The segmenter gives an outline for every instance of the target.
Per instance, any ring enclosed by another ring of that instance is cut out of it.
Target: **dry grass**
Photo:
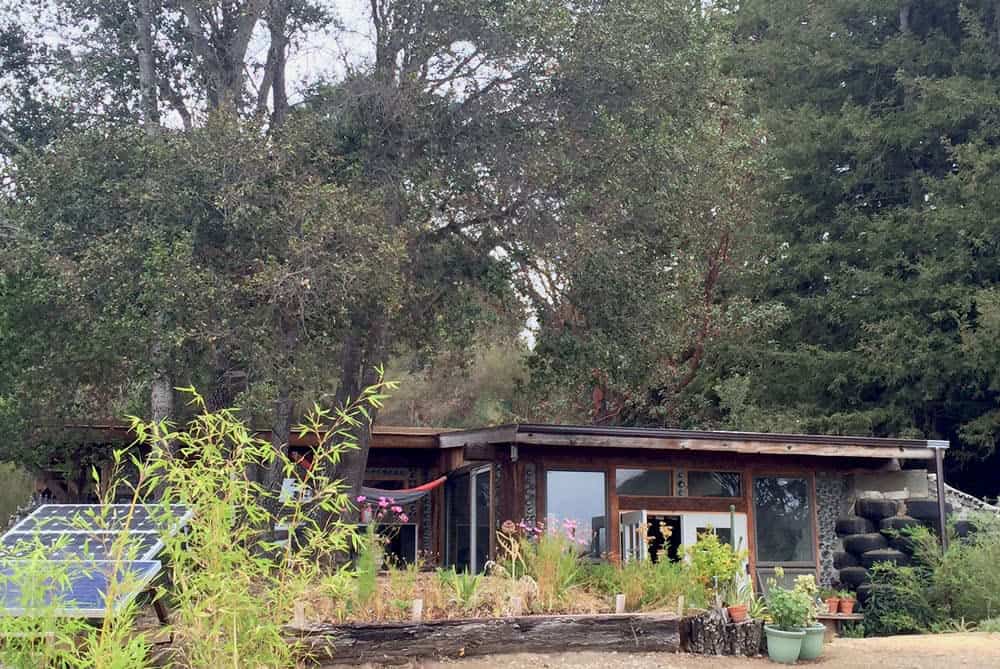
[[[501,617],[515,614],[514,598],[521,598],[523,614],[548,612],[570,614],[607,613],[613,611],[613,600],[576,587],[553,609],[547,611],[538,596],[538,589],[534,581],[527,577],[514,581],[498,576],[482,576],[471,606],[465,607],[434,572],[419,572],[393,571],[379,576],[376,593],[366,605],[351,604],[350,592],[333,592],[323,587],[317,588],[304,603],[306,617],[310,620],[333,622],[382,622],[411,620],[411,603],[416,599],[423,599],[423,619],[435,620],[480,617]]]

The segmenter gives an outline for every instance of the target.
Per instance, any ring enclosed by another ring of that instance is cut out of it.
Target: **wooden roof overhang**
[[[371,447],[377,449],[439,449],[438,436],[450,430],[442,428],[383,426],[376,425],[372,431]],[[100,424],[65,424],[64,429],[85,432],[91,440],[105,440],[117,442],[130,442],[136,438],[129,425],[108,423]],[[292,434],[289,440],[291,446],[309,446],[315,444],[315,438],[308,436],[302,439],[296,434]],[[256,437],[267,440],[271,438],[271,429],[253,430]]]
[[[464,448],[469,459],[490,459],[489,454],[499,446],[609,448],[738,453],[744,454],[813,456],[841,458],[902,459],[933,459],[937,450],[948,448],[948,441],[839,436],[717,431],[698,431],[671,429],[529,424],[513,424],[490,428],[442,433],[438,437],[442,449]]]

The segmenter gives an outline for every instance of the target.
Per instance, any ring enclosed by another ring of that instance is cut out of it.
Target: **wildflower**
[[[409,520],[408,514],[402,513],[398,515],[399,519],[402,523],[407,523]]]
[[[360,504],[360,503],[364,503],[367,499],[368,498],[364,495],[360,495],[356,498],[356,502]]]
[[[394,513],[398,514],[402,513],[403,509],[399,506],[398,505],[394,505],[392,506],[391,507],[391,511]]]
[[[380,497],[378,503],[379,508],[384,509],[388,507],[389,507],[389,502],[384,497]]]
[[[503,533],[508,534],[513,534],[517,528],[514,523],[510,520],[505,520],[502,524],[501,529]]]

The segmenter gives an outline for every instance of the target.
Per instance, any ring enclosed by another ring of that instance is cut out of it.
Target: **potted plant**
[[[839,612],[842,614],[851,614],[855,605],[855,597],[850,591],[842,590],[839,594],[840,598],[839,605]]]
[[[839,611],[839,604],[840,600],[839,591],[832,589],[825,589],[821,592],[821,596],[827,608],[826,613],[835,614]]]
[[[739,582],[734,578],[724,590],[728,613],[732,622],[737,623],[745,621],[748,616],[748,609],[753,599],[753,593],[751,585],[748,581]]]
[[[803,575],[796,579],[794,589],[808,597],[811,604],[807,613],[806,623],[803,627],[805,632],[800,651],[799,659],[810,660],[818,658],[823,652],[823,642],[826,629],[822,623],[817,622],[816,616],[821,611],[817,585],[813,575]]]
[[[807,634],[804,628],[808,623],[812,604],[810,597],[800,589],[788,589],[778,586],[773,579],[769,582],[767,597],[768,610],[772,623],[764,627],[767,640],[768,654],[771,660],[779,663],[792,664],[799,658],[803,640]]]

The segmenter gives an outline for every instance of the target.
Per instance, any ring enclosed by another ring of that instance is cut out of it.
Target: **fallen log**
[[[572,615],[539,615],[502,618],[440,620],[415,623],[397,623],[309,624],[286,626],[285,632],[298,657],[324,666],[370,662],[388,664],[405,663],[420,658],[457,657],[525,652],[547,652],[579,651],[596,649],[643,652],[648,651],[678,652],[680,645],[680,619],[674,614],[633,614]]]

